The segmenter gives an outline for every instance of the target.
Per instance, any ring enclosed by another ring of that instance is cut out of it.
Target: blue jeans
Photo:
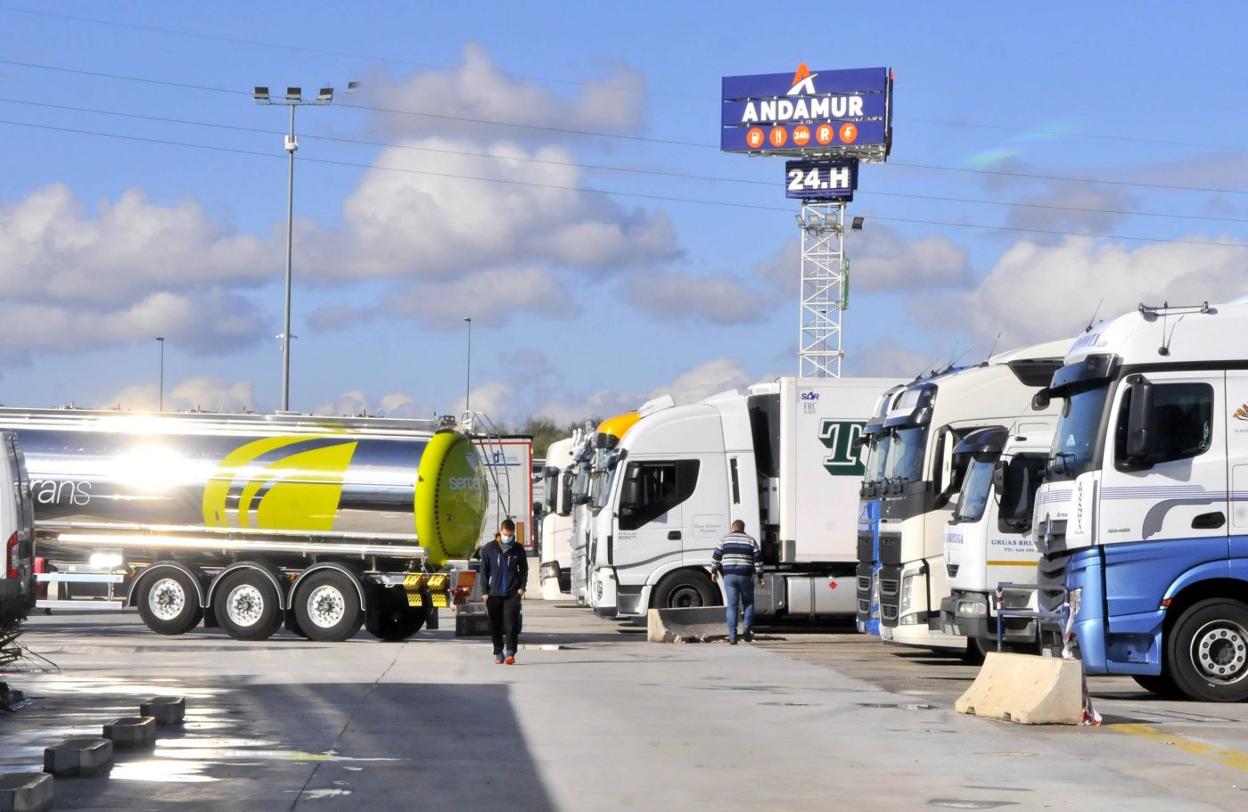
[[[723,579],[727,600],[727,608],[726,615],[728,636],[730,640],[735,640],[737,635],[738,600],[743,608],[743,634],[749,634],[752,628],[754,609],[754,594],[755,580],[754,576],[728,574],[724,574]]]

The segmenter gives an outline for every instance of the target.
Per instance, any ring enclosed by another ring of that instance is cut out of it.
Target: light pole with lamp
[[[288,197],[285,284],[284,325],[281,335],[283,360],[281,410],[289,411],[291,316],[292,265],[293,261],[293,202],[294,160],[298,145],[295,129],[295,109],[301,106],[325,106],[333,101],[334,87],[321,87],[315,99],[303,100],[301,87],[287,87],[285,97],[271,98],[268,86],[254,86],[253,99],[257,104],[289,107],[289,131],[284,140],[284,147],[289,156],[288,175]],[[359,88],[359,82],[348,82],[347,93],[354,92]]]
[[[471,380],[471,350],[472,344],[471,340],[472,334],[472,321],[471,317],[464,317],[463,321],[467,324],[467,348],[466,371],[465,410],[466,413],[471,413],[470,404]]]
[[[160,344],[159,358],[158,411],[163,412],[163,395],[164,373],[164,361],[165,339],[163,336],[159,336],[154,339]]]

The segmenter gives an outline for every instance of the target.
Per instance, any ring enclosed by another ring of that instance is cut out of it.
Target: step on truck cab
[[[857,529],[857,493],[863,470],[859,436],[882,392],[899,382],[891,379],[783,378],[741,392],[726,392],[698,403],[662,410],[643,419],[624,436],[613,458],[599,528],[605,555],[597,563],[602,578],[617,583],[619,617],[643,616],[649,608],[721,605],[722,589],[708,577],[714,550],[733,520],[740,519],[763,546],[766,585],[756,593],[756,615],[778,617],[853,616]]]
[[[859,492],[859,509],[857,546],[856,593],[857,604],[856,625],[858,632],[879,636],[879,597],[877,585],[880,500],[891,434],[884,430],[884,422],[896,396],[905,386],[896,386],[882,394],[871,417],[863,428],[861,440],[864,450],[864,473]]]
[[[1000,588],[1002,601],[1006,609],[1034,609],[1037,553],[1030,535],[1035,496],[1048,461],[1055,420],[1054,416],[1032,418],[1024,416],[1008,427],[996,426],[969,433],[955,448],[955,466],[965,469],[954,509],[945,530],[944,563],[951,593],[941,601],[941,623],[945,634],[965,636],[983,651],[995,650],[997,641],[997,593],[1000,584],[1014,585]],[[1038,652],[1039,632],[1034,619],[1005,617],[1001,621],[1002,643],[1016,650]]]
[[[547,600],[567,599],[571,593],[571,575],[572,495],[574,452],[581,439],[579,429],[572,436],[556,441],[549,446],[541,475],[543,480],[542,496],[543,504],[540,535],[540,574],[542,599]]]
[[[1043,555],[1039,564],[1040,596],[1043,607],[1056,612],[1069,603],[1078,653],[1086,673],[1129,675],[1150,691],[1212,701],[1248,700],[1248,357],[1242,339],[1248,329],[1248,303],[1212,306],[1146,307],[1096,326],[1073,343],[1048,392],[1062,404],[1048,470],[1037,500],[1034,538]],[[1057,648],[1060,629],[1046,626],[1045,643]]]
[[[33,500],[23,452],[17,435],[11,431],[0,432],[0,455],[4,456],[0,464],[0,537],[4,543],[4,559],[0,567],[0,626],[9,626],[23,619],[34,606],[36,598],[34,557],[35,551]]]
[[[966,649],[966,637],[944,633],[940,618],[941,601],[950,593],[944,561],[944,529],[950,517],[963,472],[953,454],[959,442],[974,430],[1008,424],[1029,407],[1034,393],[1047,385],[1068,343],[1063,340],[998,354],[975,366],[948,370],[913,383],[895,398],[884,427],[891,435],[880,510],[878,590],[880,595],[881,638],[899,643],[933,648]]]

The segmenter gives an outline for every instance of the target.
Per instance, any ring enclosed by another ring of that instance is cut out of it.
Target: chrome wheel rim
[[[1248,630],[1231,620],[1219,619],[1205,624],[1194,635],[1192,645],[1192,661],[1200,674],[1209,681],[1221,684],[1229,684],[1241,681],[1248,675]]]
[[[326,629],[331,628],[339,624],[345,616],[346,606],[345,598],[340,590],[333,586],[326,584],[316,588],[309,594],[306,605],[308,616],[312,623],[319,628]]]
[[[163,621],[172,621],[180,615],[186,605],[186,595],[183,586],[173,578],[162,578],[153,585],[148,594],[148,607],[153,616]]]
[[[242,584],[232,589],[227,596],[226,603],[227,614],[231,622],[240,627],[249,627],[258,623],[264,610],[264,596],[258,588],[249,584]]]

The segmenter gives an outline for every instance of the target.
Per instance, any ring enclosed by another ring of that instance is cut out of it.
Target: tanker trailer
[[[487,490],[482,461],[474,443],[449,422],[371,418],[329,418],[285,414],[133,413],[68,409],[33,410],[2,408],[0,428],[14,431],[25,448],[34,504],[38,554],[48,570],[38,576],[58,598],[40,604],[47,607],[133,606],[150,629],[163,634],[184,634],[202,621],[242,640],[264,640],[282,626],[314,640],[333,641],[354,637],[362,624],[379,639],[402,640],[422,628],[432,609],[463,601],[476,577],[467,562],[481,536]],[[95,601],[74,599],[94,589]]]

